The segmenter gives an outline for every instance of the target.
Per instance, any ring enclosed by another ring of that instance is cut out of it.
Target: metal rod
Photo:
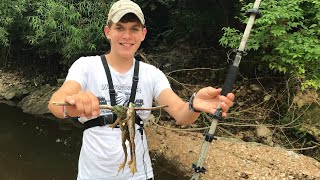
[[[256,13],[252,13],[250,16],[240,44],[235,58],[233,64],[230,68],[226,79],[222,89],[222,95],[226,95],[230,92],[232,91],[232,87],[235,81],[238,74],[238,67],[240,63],[242,56],[243,51],[244,53],[245,46],[249,37],[252,27],[256,17]],[[211,125],[209,131],[205,135],[205,137],[198,157],[197,164],[193,164],[194,172],[191,179],[194,180],[198,180],[200,177],[200,173],[204,173],[205,169],[206,170],[203,166],[205,159],[206,158],[209,146],[212,142],[215,131],[218,124],[219,119],[221,119],[222,111],[220,107],[220,102],[214,115],[213,116]],[[258,10],[259,6],[260,6],[261,0],[256,0],[254,4],[254,9]]]

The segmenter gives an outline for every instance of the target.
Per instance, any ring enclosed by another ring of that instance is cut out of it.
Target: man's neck
[[[115,55],[111,53],[110,53],[106,55],[106,58],[108,63],[113,69],[122,74],[125,73],[130,70],[131,66],[132,68],[133,60],[135,58],[123,58]]]

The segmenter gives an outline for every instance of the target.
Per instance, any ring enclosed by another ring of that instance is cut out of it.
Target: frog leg
[[[122,145],[125,157],[124,161],[120,164],[118,171],[118,175],[122,169],[123,171],[125,166],[126,165],[128,153],[127,152],[127,148],[125,143],[127,139],[128,141],[128,130],[124,125],[123,127],[121,122],[120,126],[122,133]]]
[[[119,124],[121,123],[121,118],[119,117],[118,116],[116,120],[113,124],[109,125],[109,127],[114,128]]]
[[[130,167],[130,171],[132,174],[133,175],[137,172],[136,163],[135,145],[135,140],[134,142],[135,136],[135,127],[134,116],[129,117],[133,119],[129,119],[132,121],[130,124],[128,123],[129,136],[130,140],[129,141],[130,149],[131,159],[128,163],[129,167]]]

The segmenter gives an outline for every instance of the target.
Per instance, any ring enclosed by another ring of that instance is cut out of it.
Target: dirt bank
[[[320,179],[320,163],[312,158],[279,148],[266,146],[261,144],[244,142],[234,139],[217,138],[219,139],[213,142],[209,149],[205,167],[208,171],[200,177],[201,179],[212,180],[234,180],[238,179],[275,180],[288,180],[292,179],[307,180],[313,180]],[[147,135],[150,149],[162,154],[184,172],[191,176],[192,172],[191,166],[197,159],[202,143],[202,134],[198,133],[176,132],[152,126],[152,127],[147,128]]]

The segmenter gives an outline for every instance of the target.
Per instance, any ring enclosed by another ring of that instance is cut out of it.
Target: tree
[[[9,32],[8,32],[12,26],[15,22],[16,21],[22,18],[23,13],[25,12],[27,8],[28,2],[27,0],[18,0],[14,1],[8,0],[1,0],[0,9],[1,9],[0,14],[0,45],[5,46],[5,47],[9,46]]]
[[[310,87],[318,89],[320,86],[320,32],[320,2],[315,0],[283,0],[281,1],[271,0],[269,1],[262,1],[261,6],[262,18],[256,20],[255,25],[250,37],[246,50],[258,52],[263,61],[269,64],[269,68],[287,74],[287,75],[296,77],[299,81],[302,89]],[[227,47],[236,48],[240,41],[239,37],[242,35],[239,30],[229,27],[225,27],[223,36],[220,40],[221,44]],[[252,8],[254,4],[247,4],[249,5],[244,5],[242,10]],[[239,17],[242,23],[245,23],[246,19],[244,16]]]
[[[42,0],[34,3],[34,13],[28,17],[29,22],[32,29],[31,33],[27,37],[30,44],[37,46],[43,55],[48,56],[49,54],[56,53],[63,55],[66,64],[71,57],[78,56],[82,54],[89,54],[103,49],[105,47],[102,47],[104,38],[103,29],[106,19],[106,13],[108,9],[108,5],[102,1],[93,1],[85,0],[81,1],[45,0],[47,1]]]

